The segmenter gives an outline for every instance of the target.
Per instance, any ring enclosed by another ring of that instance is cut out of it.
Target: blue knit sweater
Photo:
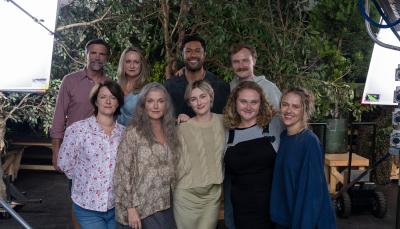
[[[325,229],[336,228],[336,223],[334,210],[330,199],[324,174],[323,161],[323,153],[321,145],[318,139],[311,130],[306,129],[297,134],[289,136],[285,130],[281,135],[281,141],[275,164],[271,196],[270,209],[271,219],[279,225],[293,229]]]

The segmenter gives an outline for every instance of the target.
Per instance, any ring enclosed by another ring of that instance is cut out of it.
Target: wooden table
[[[51,151],[52,147],[51,141],[15,141],[11,143],[15,146],[22,146],[23,149],[25,149],[29,147],[32,147],[37,146],[49,148]],[[26,164],[21,164],[20,168],[22,169],[39,170],[46,170],[53,171],[55,170],[53,166],[51,165],[44,165]]]
[[[2,166],[5,174],[11,175],[13,181],[16,179],[19,169],[40,170],[55,171],[54,167],[52,165],[32,164],[21,164],[21,159],[24,152],[26,148],[31,147],[39,146],[44,147],[51,149],[51,141],[48,139],[41,139],[39,140],[35,139],[30,140],[16,140],[10,141],[13,148],[7,152],[4,162]]]
[[[336,186],[340,181],[343,185],[345,179],[338,169],[341,167],[347,167],[348,165],[348,160],[349,154],[347,153],[344,153],[340,154],[325,154],[325,174],[328,184],[329,182],[328,188],[330,193],[335,193],[336,191]],[[369,166],[369,160],[353,152],[352,157],[352,169],[354,168],[359,169],[364,171],[365,167]]]

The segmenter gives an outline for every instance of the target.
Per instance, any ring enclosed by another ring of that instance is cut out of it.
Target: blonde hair
[[[236,128],[240,125],[241,121],[241,117],[237,111],[236,102],[238,98],[239,94],[242,90],[248,89],[256,91],[260,97],[260,104],[259,111],[257,115],[257,119],[256,124],[261,127],[266,127],[267,125],[275,114],[275,112],[272,107],[268,102],[262,89],[258,84],[252,81],[243,81],[238,84],[238,86],[234,88],[230,95],[226,106],[224,110],[224,115],[223,113],[225,127],[232,129],[232,128]]]
[[[291,93],[299,96],[301,101],[302,111],[303,115],[303,119],[302,119],[304,126],[307,126],[308,121],[311,117],[313,113],[315,110],[315,98],[313,94],[304,88],[296,87],[288,89],[284,92],[281,98],[281,101],[280,106],[282,103],[282,101],[284,97]]]
[[[122,53],[120,57],[120,58],[117,71],[117,76],[118,82],[124,90],[126,87],[127,81],[125,73],[124,64],[126,56],[128,52],[134,52],[138,54],[140,58],[140,62],[141,70],[137,80],[135,81],[135,85],[130,92],[138,93],[142,88],[145,84],[147,84],[149,76],[149,69],[147,61],[141,49],[132,46],[125,49]]]
[[[191,83],[187,86],[185,91],[184,98],[185,102],[190,106],[190,102],[189,102],[191,95],[192,91],[196,88],[198,88],[203,91],[207,93],[210,97],[211,101],[210,100],[211,105],[210,107],[211,109],[213,104],[214,98],[214,91],[212,87],[207,81],[203,80],[199,80]]]

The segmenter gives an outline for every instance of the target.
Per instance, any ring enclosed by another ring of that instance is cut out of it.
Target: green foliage
[[[260,1],[206,1],[193,3],[191,14],[194,15],[191,29],[203,35],[208,42],[208,66],[224,78],[224,79],[229,80],[234,76],[230,69],[229,56],[229,48],[234,43],[248,43],[254,45],[257,50],[258,56],[256,68],[256,73],[266,75],[268,79],[275,82],[281,87],[285,87],[288,77],[290,82],[294,82],[298,80],[292,76],[300,75],[302,70],[307,68],[308,64],[307,60],[309,55],[307,42],[308,37],[307,28],[305,21],[305,13],[302,9],[304,3],[301,1],[290,1],[282,2]]]
[[[329,0],[322,0],[310,11],[305,11],[306,1],[237,1],[193,1],[190,13],[193,17],[189,24],[189,32],[202,34],[208,42],[207,59],[207,67],[228,81],[234,76],[230,68],[228,49],[232,43],[249,43],[256,47],[258,54],[256,73],[266,75],[268,79],[274,82],[282,89],[294,86],[300,86],[305,87],[313,91],[317,99],[317,110],[315,119],[319,120],[328,117],[346,117],[351,112],[356,119],[360,119],[362,111],[370,109],[360,105],[354,94],[354,82],[361,82],[365,79],[372,48],[372,43],[364,32],[363,21],[357,10],[356,3],[352,1]],[[355,45],[354,40],[360,41]]]
[[[45,134],[48,134],[49,128],[51,127],[52,119],[53,114],[59,86],[61,82],[60,80],[52,80],[49,90],[45,93],[41,94],[35,93],[18,93],[14,92],[10,93],[4,93],[0,100],[1,107],[0,112],[3,116],[13,122],[20,123],[24,122],[28,123],[31,127],[41,131]]]
[[[179,60],[180,52],[178,45],[181,30],[187,34],[199,33],[207,42],[207,50],[206,67],[228,82],[233,76],[229,61],[229,48],[234,43],[247,43],[255,46],[258,54],[255,74],[262,74],[275,83],[282,89],[294,86],[302,86],[310,89],[315,93],[317,100],[317,111],[315,119],[319,120],[328,117],[346,116],[351,111],[356,117],[360,117],[363,110],[369,110],[358,103],[358,98],[354,94],[354,82],[364,82],[372,49],[372,43],[364,32],[363,21],[356,7],[356,1],[326,0],[318,1],[317,5],[309,11],[307,1],[298,0],[286,1],[242,0],[218,0],[188,1],[188,14],[182,18],[179,13],[182,0],[166,1],[169,5],[168,26],[168,34],[164,34],[162,25],[163,19],[160,1],[152,0],[142,1],[112,0],[95,1],[91,0],[74,1],[59,10],[58,21],[58,38],[55,44],[53,59],[52,80],[60,79],[66,74],[83,67],[85,62],[83,47],[88,40],[97,37],[105,39],[110,45],[112,51],[105,72],[114,79],[120,54],[125,47],[133,45],[143,49],[152,68],[150,80],[163,82],[166,67],[170,64],[166,57],[166,45],[172,50],[173,60]],[[29,122],[36,125],[40,122],[47,128],[50,122],[34,120],[29,113],[21,114],[14,121],[22,121],[24,114]],[[49,93],[53,99],[47,101],[48,106],[54,107],[54,102],[57,86],[53,85]],[[47,106],[44,120],[51,120],[53,111]],[[164,40],[165,35],[170,39]],[[36,112],[32,107],[31,113]]]
[[[327,116],[335,118],[343,117],[346,118],[350,113],[356,120],[360,120],[362,111],[372,109],[368,106],[363,106],[359,103],[360,98],[354,96],[355,85],[354,82],[364,82],[368,69],[370,56],[372,51],[373,43],[366,34],[362,18],[357,9],[357,1],[321,0],[310,13],[310,29],[314,31],[317,35],[311,41],[313,45],[315,54],[314,58],[315,66],[312,73],[316,79],[321,80],[321,84],[317,85],[313,85],[314,91],[317,96],[317,117],[320,119]]]
[[[390,141],[387,139],[390,139],[390,135],[393,129],[390,125],[391,125],[391,121],[390,119],[390,124],[386,125],[383,125],[386,127],[382,128],[378,128],[376,135],[376,144],[377,148],[375,150],[375,155],[372,155],[376,158],[373,158],[372,163],[376,162],[379,159],[385,155],[388,151],[390,146]],[[392,157],[391,159],[387,160],[382,163],[372,172],[371,177],[373,181],[379,184],[387,184],[388,181],[390,181],[391,171],[391,166],[393,161],[397,160],[397,157]]]
[[[150,82],[157,82],[162,83],[166,80],[165,79],[164,75],[165,69],[166,64],[163,62],[157,62],[153,65],[152,70],[150,76]]]

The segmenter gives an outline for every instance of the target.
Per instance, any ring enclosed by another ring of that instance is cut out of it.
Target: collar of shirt
[[[105,132],[99,123],[97,122],[96,117],[94,115],[90,117],[89,120],[90,127],[94,128],[90,131],[93,131],[93,133],[100,133],[105,134]],[[124,127],[122,125],[118,124],[116,120],[114,120],[115,126],[112,131],[110,137],[112,138],[116,136],[118,134],[123,131]]]
[[[246,79],[248,81],[255,81],[256,77],[257,76],[253,76]],[[239,77],[237,76],[235,76],[235,79],[238,84],[240,81]]]
[[[89,78],[87,71],[87,67],[85,67],[81,70],[82,74],[78,75],[80,76],[80,80],[82,80],[86,79],[90,81],[94,81],[93,80]],[[103,70],[103,73],[101,77],[103,79],[100,81],[103,81],[107,79],[107,77],[104,72]]]

